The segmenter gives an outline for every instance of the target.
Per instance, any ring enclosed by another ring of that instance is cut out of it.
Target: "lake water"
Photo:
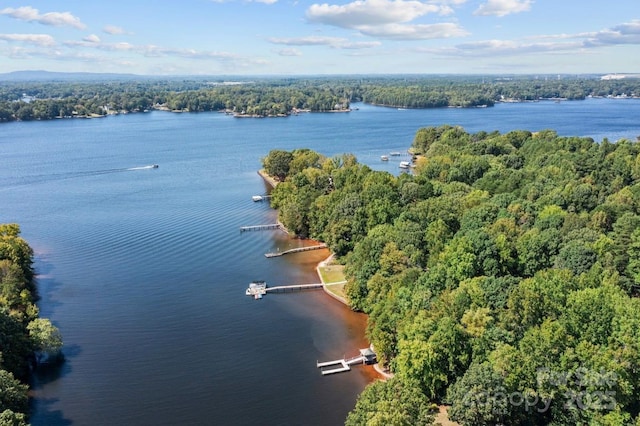
[[[0,222],[18,222],[36,254],[41,315],[50,318],[63,332],[67,361],[59,371],[35,379],[32,425],[201,425],[341,425],[362,389],[376,377],[371,367],[358,367],[347,373],[323,378],[315,366],[316,362],[352,355],[368,344],[364,338],[365,319],[319,291],[268,295],[256,302],[243,294],[250,280],[263,279],[272,285],[316,282],[315,265],[329,254],[325,250],[267,259],[263,253],[302,245],[277,231],[239,233],[240,226],[273,222],[276,216],[266,203],[253,203],[250,196],[265,193],[266,186],[256,172],[261,160],[271,149],[310,148],[329,156],[349,151],[373,168],[397,173],[402,156],[381,163],[379,156],[394,151],[406,152],[418,127],[443,124],[462,125],[469,132],[555,129],[560,135],[633,140],[640,134],[640,100],[591,99],[586,101],[506,104],[480,109],[399,110],[361,105],[351,113],[309,114],[275,119],[237,119],[217,113],[179,114],[160,112],[124,115],[92,120],[64,120],[1,124]],[[157,170],[139,167],[159,163]]]

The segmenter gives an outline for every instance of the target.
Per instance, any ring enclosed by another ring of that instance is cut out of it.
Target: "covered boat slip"
[[[322,375],[327,375],[349,371],[353,365],[367,364],[367,365],[376,363],[376,355],[369,347],[364,349],[360,349],[360,355],[351,358],[322,362],[317,362],[317,368],[320,368]],[[338,366],[340,367],[328,369],[324,369],[325,367]]]

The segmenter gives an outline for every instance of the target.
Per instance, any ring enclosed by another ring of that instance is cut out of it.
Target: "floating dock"
[[[317,368],[320,368],[322,375],[327,375],[350,371],[351,366],[358,365],[372,364],[376,363],[376,355],[369,347],[364,349],[360,349],[360,355],[355,356],[347,359],[341,359],[323,362],[317,362]],[[332,367],[334,366],[339,366],[335,368],[325,369],[327,367]]]
[[[302,252],[320,249],[325,248],[328,246],[325,244],[321,244],[317,245],[302,247],[287,250],[280,252],[265,253],[265,257],[269,258],[282,256],[288,254]]]
[[[340,363],[341,367],[330,369],[322,370],[322,375],[333,374],[343,372],[350,371],[350,365],[343,359],[338,360],[325,362],[320,363],[320,362],[317,363],[317,367],[320,368],[337,365]]]
[[[245,294],[249,296],[253,296],[255,300],[261,299],[264,294],[266,294],[266,290],[267,286],[265,281],[253,281],[246,290]]]

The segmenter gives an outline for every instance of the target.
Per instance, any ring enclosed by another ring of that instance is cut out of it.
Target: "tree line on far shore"
[[[59,331],[48,319],[40,318],[36,304],[37,294],[33,268],[33,250],[21,236],[19,226],[15,224],[0,224],[0,425],[10,425],[15,426],[26,425],[29,410],[28,395],[30,374],[34,369],[47,367],[62,362],[62,339]]]
[[[239,116],[266,117],[286,116],[302,111],[323,112],[348,110],[352,102],[360,102],[391,107],[412,108],[465,107],[491,106],[501,101],[534,101],[542,99],[584,99],[589,96],[640,96],[640,79],[603,80],[593,77],[540,78],[533,76],[508,77],[448,76],[425,76],[385,76],[380,77],[362,76],[241,79],[232,83],[205,78],[188,80],[151,78],[108,80],[77,82],[62,81],[32,82],[0,82],[0,122],[39,120],[75,117],[99,117],[114,113],[140,112],[155,109],[186,112],[225,111]]]
[[[380,362],[392,369],[394,378],[365,388],[346,424],[426,424],[432,417],[434,404],[449,404],[449,417],[465,425],[525,424],[530,425],[640,425],[640,185],[640,142],[625,140],[596,142],[589,138],[558,136],[553,130],[471,133],[453,125],[418,129],[412,147],[415,157],[413,172],[395,175],[370,169],[348,154],[328,158],[304,148],[291,151],[273,150],[263,159],[265,170],[280,181],[270,195],[282,223],[296,234],[324,241],[344,264],[348,282],[345,289],[352,309],[368,313],[367,336],[375,348]]]

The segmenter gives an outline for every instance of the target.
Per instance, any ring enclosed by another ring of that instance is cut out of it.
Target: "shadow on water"
[[[65,426],[74,424],[71,420],[65,418],[61,410],[57,409],[52,409],[52,406],[59,402],[58,398],[53,398],[45,399],[39,398],[41,399],[32,399],[30,403],[32,413],[37,411],[40,423],[52,426]]]
[[[35,368],[32,373],[32,389],[37,392],[40,389],[45,385],[51,383],[68,374],[72,371],[70,360],[78,356],[81,352],[80,346],[71,346],[63,350],[64,356],[64,361],[58,364],[48,365],[42,365]]]
[[[51,426],[64,426],[73,424],[73,422],[65,417],[62,410],[52,408],[59,402],[59,398],[49,398],[41,394],[45,386],[62,378],[72,372],[71,361],[82,352],[79,345],[72,345],[67,347],[63,350],[64,356],[64,361],[60,364],[40,366],[33,370],[31,377],[31,384],[32,394],[29,403],[29,411],[32,413],[37,413],[37,419],[30,419],[35,420],[40,424],[45,424]]]
[[[77,345],[65,346],[63,350],[64,357],[64,361],[58,364],[41,366],[33,370],[31,377],[31,386],[30,409],[30,413],[37,413],[37,423],[52,426],[62,426],[71,425],[72,421],[64,417],[62,410],[51,408],[60,401],[58,398],[49,398],[42,394],[43,390],[45,386],[58,380],[71,373],[72,369],[72,360],[81,354],[81,348]]]
[[[39,366],[32,370],[31,379],[30,413],[35,414],[38,419],[32,418],[31,420],[37,420],[38,424],[43,424],[55,426],[63,426],[70,425],[74,422],[64,417],[62,410],[52,408],[59,402],[59,398],[49,398],[43,393],[43,389],[49,384],[53,383],[72,372],[72,360],[82,353],[80,345],[65,345],[63,349],[64,361],[57,364]],[[36,271],[36,286],[38,295],[40,311],[40,317],[47,318],[51,317],[54,311],[63,304],[55,299],[53,295],[58,291],[62,284],[51,277],[56,266],[41,257],[36,257],[35,267]]]
[[[59,301],[53,298],[53,294],[57,292],[62,286],[62,283],[52,278],[52,272],[55,268],[52,263],[48,262],[41,257],[36,259],[35,265],[36,273],[36,284],[38,303],[40,310],[40,317],[48,318],[51,317],[56,308],[63,304]]]
[[[49,365],[42,365],[35,368],[32,372],[32,390],[36,392],[35,399],[37,399],[37,392],[46,385],[66,376],[67,375],[72,372],[72,360],[81,354],[82,351],[80,345],[72,345],[66,346],[62,350],[64,358],[62,362]]]

